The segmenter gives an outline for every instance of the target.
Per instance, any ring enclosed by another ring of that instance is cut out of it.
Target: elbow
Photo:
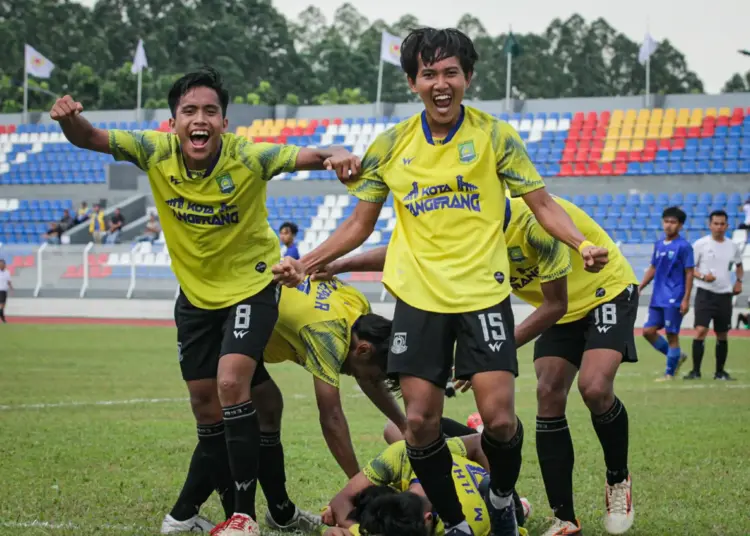
[[[346,421],[342,410],[334,410],[332,411],[328,411],[324,413],[321,412],[319,420],[322,432],[326,435],[333,435],[346,426]]]

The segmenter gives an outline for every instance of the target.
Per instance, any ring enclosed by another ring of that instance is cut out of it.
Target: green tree
[[[722,89],[722,93],[745,92],[750,92],[750,70],[743,75],[736,73],[725,83]]]

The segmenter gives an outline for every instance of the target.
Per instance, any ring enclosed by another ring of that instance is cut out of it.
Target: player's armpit
[[[339,527],[348,528],[355,523],[347,518],[354,508],[353,502],[355,497],[365,489],[376,485],[366,477],[363,472],[359,472],[352,478],[349,481],[346,485],[329,503],[335,522]]]
[[[542,283],[543,303],[515,329],[516,346],[520,347],[534,339],[557,322],[566,314],[568,305],[567,286],[567,277],[562,277],[554,280]]]

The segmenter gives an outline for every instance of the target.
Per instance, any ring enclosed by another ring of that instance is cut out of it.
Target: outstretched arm
[[[563,277],[549,282],[542,283],[541,287],[543,295],[543,303],[515,329],[515,335],[516,347],[520,347],[534,339],[547,329],[553,325],[563,317],[567,311],[567,277]]]
[[[342,407],[339,389],[315,377],[314,382],[315,392],[319,413],[320,422],[323,434],[329,449],[347,477],[351,478],[359,472],[359,466],[350,435],[348,424]]]
[[[337,526],[345,528],[351,527],[355,522],[347,518],[354,508],[354,498],[365,489],[375,485],[367,478],[363,472],[358,472],[337,495],[330,501],[329,506],[333,517],[333,521]]]
[[[59,123],[66,138],[69,142],[78,147],[103,153],[111,153],[109,142],[109,135],[107,131],[95,127],[81,115],[83,108],[80,102],[75,101],[67,94],[56,101],[50,112],[50,117]]]
[[[357,382],[364,393],[370,400],[381,412],[385,416],[398,427],[401,432],[405,434],[406,426],[406,416],[393,395],[388,389],[384,381],[373,381],[357,378]]]

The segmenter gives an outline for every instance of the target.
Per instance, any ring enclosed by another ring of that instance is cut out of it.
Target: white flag
[[[383,31],[381,41],[381,60],[396,66],[401,66],[400,59],[400,50],[402,39],[387,32]]]
[[[53,63],[29,45],[25,44],[25,67],[27,74],[39,78],[50,78],[51,74],[55,67]]]
[[[131,70],[132,74],[136,74],[140,71],[145,67],[148,67],[147,59],[144,46],[142,38],[138,43],[137,48],[133,62]]]
[[[649,33],[647,33],[639,51],[639,55],[638,59],[641,64],[645,64],[649,57],[654,53],[658,46],[658,45]]]

